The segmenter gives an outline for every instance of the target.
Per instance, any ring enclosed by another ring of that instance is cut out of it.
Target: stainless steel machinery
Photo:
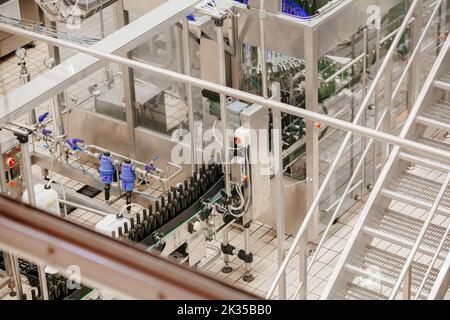
[[[93,197],[79,197],[83,203],[62,199],[63,215],[68,205],[104,215],[95,227],[100,233],[136,244],[154,253],[197,268],[209,263],[207,251],[211,248],[224,258],[223,273],[231,272],[230,256],[234,255],[245,263],[244,281],[252,281],[256,275],[252,270],[253,256],[249,229],[255,220],[276,228],[279,240],[278,260],[283,261],[285,233],[295,233],[311,206],[345,136],[342,123],[353,122],[366,128],[376,127],[384,96],[380,93],[360,115],[358,109],[403,19],[408,1],[397,0],[269,1],[248,0],[184,1],[175,5],[176,0],[156,1],[58,1],[50,3],[36,0],[56,30],[66,29],[69,18],[79,18],[80,33],[87,32],[93,41],[89,46],[41,34],[35,38],[63,48],[58,51],[52,47],[55,64],[44,74],[45,80],[33,79],[1,100],[0,124],[10,131],[30,137],[36,149],[25,159],[42,168],[47,187],[51,186],[53,173],[65,176],[97,191]],[[338,208],[339,216],[369,193],[375,182],[384,151],[376,144],[350,189],[346,188],[367,144],[365,137],[352,137],[342,162],[336,165],[337,171],[320,202],[309,227],[307,240],[315,244],[320,233],[331,220],[331,212]],[[33,178],[22,179],[22,169],[31,169],[20,161],[23,144],[2,147],[6,190],[18,198],[27,186],[28,197],[33,199]],[[406,89],[398,93],[396,113],[385,127],[388,132],[399,129],[414,101]],[[391,67],[395,71],[403,67],[417,38],[413,27],[400,41]],[[37,112],[35,121],[20,124],[15,118],[52,99],[51,111]],[[234,247],[229,240],[228,232],[231,225],[242,229],[244,237],[241,247]],[[92,30],[90,23],[104,10],[112,10],[114,19],[108,22],[101,17],[102,30]],[[412,88],[421,71],[417,65],[412,67],[408,88]],[[65,59],[64,47],[80,52]],[[11,23],[24,34],[31,35],[27,27]],[[45,275],[41,266],[36,266],[42,280]],[[2,20],[0,27],[7,30],[8,20]],[[111,206],[122,201],[123,205],[118,209]],[[371,28],[374,21],[380,24],[380,28]],[[227,88],[215,91],[216,84]],[[279,107],[267,106],[271,101]],[[329,126],[333,121],[341,126]],[[220,248],[211,244],[220,242]]]

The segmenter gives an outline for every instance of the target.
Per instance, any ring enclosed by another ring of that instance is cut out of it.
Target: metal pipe
[[[247,255],[251,253],[250,244],[250,226],[248,225],[244,227],[244,250]],[[250,262],[246,262],[245,265],[245,274],[243,278],[244,281],[249,282],[253,281],[254,279],[253,275],[251,274],[252,268],[252,266]]]
[[[108,213],[92,208],[66,200],[60,199],[59,202],[63,204],[67,205],[80,209],[94,213],[103,217],[107,216],[108,214]]]
[[[363,53],[364,57],[363,59],[362,82],[362,89],[361,93],[363,97],[366,95],[367,85],[367,76],[368,40],[368,29],[366,26],[363,30]],[[361,197],[363,197],[366,190],[366,163],[365,158],[363,164],[362,162],[361,175],[362,179],[361,190]],[[367,145],[367,138],[362,136],[361,143],[361,152],[365,152],[364,151]],[[365,108],[362,119],[362,125],[365,127],[367,124],[367,108]]]
[[[376,39],[377,43],[375,52],[376,56],[376,72],[379,72],[380,66],[381,55],[380,48],[380,44],[381,32],[380,28],[377,28],[376,33]],[[374,128],[376,123],[378,123],[379,100],[378,87],[375,91],[374,104]],[[374,143],[373,152],[373,170],[372,174],[373,184],[374,185],[376,180],[377,174],[377,169],[375,164],[377,163],[377,147],[376,143]]]
[[[20,82],[22,86],[30,82],[31,80],[31,76],[25,60],[25,58],[23,58],[19,64],[21,68],[19,74]],[[29,125],[35,125],[37,122],[36,112],[34,108],[28,114]]]
[[[197,171],[197,163],[196,156],[197,152],[196,145],[195,122],[195,115],[193,103],[193,99],[192,84],[188,83],[184,85],[186,85],[187,106],[188,114],[189,128],[191,143],[190,147],[191,149],[191,159],[192,175]],[[183,31],[182,35],[183,53],[184,72],[187,76],[191,76],[190,46],[189,39],[189,22],[186,17],[182,22]]]
[[[444,181],[429,213],[428,214],[426,219],[415,242],[413,247],[410,252],[404,266],[396,283],[389,297],[390,301],[395,298],[400,287],[402,283],[410,268],[417,251],[421,244],[431,222],[434,216],[437,211],[442,200],[445,194],[447,188],[450,183],[450,171],[449,171]]]
[[[22,155],[23,169],[24,178],[27,192],[28,196],[28,201],[31,206],[36,207],[36,198],[34,189],[34,185],[32,171],[32,167],[30,158],[29,145],[29,141],[28,136],[18,137],[21,144]],[[43,300],[49,300],[47,281],[45,271],[43,266],[39,265],[37,266],[40,286],[40,290],[41,296]]]
[[[428,268],[421,282],[417,291],[414,299],[416,300],[420,297],[420,293],[421,293],[425,285],[434,266],[436,261],[437,260],[442,249],[445,243],[450,232],[450,223],[447,227],[445,232],[436,250],[431,262],[428,264]]]
[[[282,152],[282,133],[281,112],[278,110],[272,110],[273,120],[273,131],[272,142],[273,144],[272,149],[274,154],[278,159],[275,169],[274,185],[275,189],[275,208],[276,218],[277,240],[277,254],[278,266],[280,269],[285,256],[285,217],[284,194],[284,181]],[[280,282],[278,287],[280,299],[285,300],[286,298],[286,272],[284,272],[281,277]],[[281,95],[280,83],[272,83],[272,100],[280,101]]]
[[[268,99],[268,87],[267,66],[267,52],[265,42],[266,41],[265,36],[265,21],[266,17],[265,4],[265,0],[260,0],[259,20],[260,38],[261,63],[262,88],[262,94],[264,98]]]
[[[222,126],[223,134],[224,172],[225,176],[225,188],[227,195],[231,196],[230,169],[229,165],[230,163],[229,156],[230,158],[229,149],[228,124],[228,112],[227,107],[226,96],[224,92],[220,92],[220,109]],[[216,26],[218,50],[219,70],[219,82],[222,86],[226,86],[226,74],[225,57],[224,42],[222,26],[223,28],[223,20],[216,20],[215,22]]]
[[[316,209],[319,204],[320,199],[325,191],[329,182],[343,155],[347,145],[353,134],[352,132],[348,132],[337,154],[335,159],[321,185],[312,204],[307,213],[303,222],[296,235],[283,263],[282,267],[278,272],[265,298],[270,298],[274,291],[281,276],[287,265],[294,254],[295,250],[303,236]],[[369,103],[372,96],[386,68],[389,64],[401,39],[401,38],[407,27],[416,7],[420,0],[414,0],[394,40],[379,71],[376,76],[352,124],[356,126]],[[376,130],[373,130],[379,134],[381,133]],[[366,130],[370,130],[367,127]]]

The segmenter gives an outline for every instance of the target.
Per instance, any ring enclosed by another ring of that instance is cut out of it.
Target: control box
[[[9,197],[16,199],[20,199],[25,186],[23,179],[23,163],[21,146],[17,138],[12,135],[1,134],[0,151],[2,155],[2,160],[0,166],[0,168],[3,172],[1,184],[2,184],[2,192]]]

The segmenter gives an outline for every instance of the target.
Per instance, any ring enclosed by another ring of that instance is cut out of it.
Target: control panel
[[[19,141],[15,138],[6,140],[1,143],[2,161],[1,169],[3,170],[4,188],[7,195],[12,198],[20,198],[24,187],[24,183],[22,174],[23,170],[22,153],[21,147]]]

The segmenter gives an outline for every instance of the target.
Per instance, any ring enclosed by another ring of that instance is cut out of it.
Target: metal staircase
[[[379,178],[363,210],[351,236],[323,294],[322,299],[441,299],[447,291],[450,279],[449,273],[450,227],[442,227],[434,222],[450,217],[450,144],[435,138],[441,131],[450,133],[450,37],[447,38],[404,127],[400,136],[449,152],[449,161],[433,159],[429,156],[405,151],[398,147],[393,147]],[[445,180],[435,178],[434,171],[441,172]],[[400,206],[411,210],[394,210]]]

